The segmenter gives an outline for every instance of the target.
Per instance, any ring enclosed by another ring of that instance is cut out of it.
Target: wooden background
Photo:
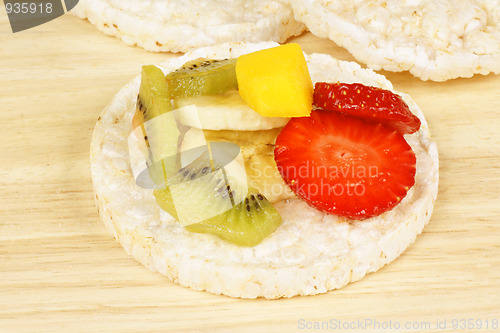
[[[432,220],[421,236],[401,257],[378,272],[340,290],[317,296],[277,300],[242,300],[193,291],[172,283],[160,275],[149,271],[127,255],[98,222],[93,200],[89,167],[89,146],[94,123],[104,106],[117,91],[138,73],[143,64],[156,63],[177,55],[148,53],[97,32],[89,23],[69,15],[28,31],[12,34],[4,11],[0,8],[0,103],[1,107],[0,156],[0,332],[93,332],[200,331],[285,332],[304,331],[316,321],[335,323],[339,320],[351,325],[349,332],[377,330],[376,321],[380,326],[399,323],[431,328],[427,332],[457,331],[452,329],[453,319],[472,319],[475,323],[465,331],[492,331],[493,319],[500,320],[500,76],[489,75],[440,83],[423,82],[406,73],[385,73],[398,90],[409,93],[424,110],[440,152],[440,179],[439,194]],[[342,59],[353,60],[350,55],[331,41],[317,38],[308,33],[292,40],[301,44],[306,52],[325,52]],[[372,320],[374,324],[357,330],[358,321]],[[446,321],[447,329],[440,330],[435,320]]]

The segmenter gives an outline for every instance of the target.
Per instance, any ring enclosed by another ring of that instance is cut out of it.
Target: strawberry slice
[[[310,117],[292,118],[277,137],[274,155],[280,174],[295,194],[307,201],[310,205],[322,211],[355,219],[363,219],[378,215],[396,206],[406,195],[410,187],[414,185],[416,168],[416,156],[402,135],[389,126],[336,112],[314,110]]]
[[[340,83],[333,83],[317,82],[315,86],[313,105],[321,109],[341,112],[382,123],[386,124],[394,128],[399,132],[403,134],[411,134],[419,130],[421,123],[418,117],[412,114],[408,106],[401,97],[390,91],[357,83],[352,84]]]

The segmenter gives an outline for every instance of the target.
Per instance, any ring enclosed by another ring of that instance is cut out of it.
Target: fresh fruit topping
[[[297,117],[308,116],[311,110],[313,93],[313,88],[306,61],[300,46],[296,44],[287,44],[277,47],[263,50],[241,56],[237,59],[236,72],[240,95],[252,108],[263,116],[274,117]]]
[[[415,183],[416,161],[415,154],[402,135],[389,126],[336,112],[316,110],[308,117],[291,119],[278,136],[274,153],[278,168],[285,181],[297,195],[305,200],[312,206],[322,211],[355,219],[362,219],[375,216],[393,208],[405,197],[409,189]]]
[[[198,222],[220,214],[229,209],[236,203],[242,202],[247,193],[247,184],[244,178],[244,169],[234,163],[230,166],[225,166],[221,164],[212,164],[207,146],[205,150],[188,165],[182,168],[154,191],[154,193],[160,193],[167,187],[172,196],[172,202],[158,202],[162,208],[177,218],[180,224],[184,226]]]
[[[192,105],[196,105],[196,112],[181,113],[179,119],[180,123],[184,125],[211,130],[237,130],[254,131],[265,130],[282,127],[288,122],[289,118],[277,117],[265,117],[253,110],[241,97],[237,89],[231,89],[221,94],[200,96],[181,98],[173,100],[173,104],[175,108],[180,108]]]
[[[274,144],[277,136],[282,128],[275,128],[277,129],[258,131],[233,131],[227,130],[217,131],[203,130],[204,137],[207,142],[232,142],[240,147],[249,186],[256,189],[272,203],[282,200],[290,198],[295,196],[286,184],[278,171],[274,157]],[[183,139],[182,146],[183,151],[193,146],[190,142],[197,141],[193,131],[188,131]]]
[[[363,118],[386,124],[396,129],[399,133],[406,134],[411,134],[419,130],[421,123],[418,117],[412,114],[408,106],[401,97],[390,91],[357,83],[352,84],[340,83],[329,83],[319,82],[315,84],[314,97],[314,106],[324,110],[337,111]]]
[[[153,65],[148,65],[142,67],[141,81],[138,98],[137,99],[136,111],[134,115],[132,123],[134,129],[146,121],[172,110],[168,89],[163,72],[157,67]]]
[[[212,95],[220,94],[230,89],[235,89],[238,87],[235,69],[236,59],[216,60],[201,58],[186,63],[179,69],[166,75],[166,80],[170,93],[170,98],[175,99],[185,97]]]
[[[270,154],[256,154],[248,156],[244,155],[245,161],[245,165],[247,172],[249,185],[254,187],[268,199],[272,203],[291,198],[296,196],[294,194],[284,181],[279,172],[274,158],[272,150],[271,150]]]
[[[282,218],[272,204],[261,194],[254,190],[250,190],[246,198],[240,203],[236,205],[231,209],[218,216],[212,218],[196,224],[192,224],[186,227],[187,231],[202,233],[211,233],[239,246],[254,246],[260,243],[280,226],[282,222]]]
[[[175,173],[176,168],[175,163],[167,162],[166,159],[170,159],[177,154],[180,132],[178,128],[173,114],[168,114],[172,109],[170,102],[169,93],[163,72],[155,66],[150,65],[148,66],[143,66],[139,94],[137,100],[136,111],[133,118],[132,125],[135,128],[140,126],[140,131],[135,131],[145,140],[148,151],[148,171],[151,178],[156,184],[164,183],[164,179]]]
[[[183,168],[163,186],[156,189],[153,193],[159,206],[166,211],[184,225],[188,231],[200,233],[208,233],[213,234],[237,245],[244,246],[254,246],[260,243],[263,239],[276,230],[282,221],[281,216],[267,199],[255,190],[240,186],[237,175],[227,172],[220,166],[214,165],[212,161],[203,156]]]

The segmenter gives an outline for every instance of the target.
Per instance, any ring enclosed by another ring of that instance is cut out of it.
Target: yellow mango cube
[[[264,116],[273,117],[298,117],[309,116],[311,111],[313,98],[313,87],[305,58],[301,48],[298,44],[291,43],[241,56],[237,60],[236,71],[239,93],[251,108]]]

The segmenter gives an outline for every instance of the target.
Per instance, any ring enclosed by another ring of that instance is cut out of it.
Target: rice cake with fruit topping
[[[295,15],[299,21],[304,22],[312,33],[323,38],[329,38],[339,45],[345,48],[357,59],[375,70],[407,71],[423,80],[443,81],[459,77],[470,77],[476,74],[500,73],[500,2],[496,0],[471,0],[463,1],[443,0],[439,1],[427,0],[360,0],[356,1],[344,0],[329,1],[325,0],[291,0]]]
[[[119,38],[128,45],[137,45],[149,51],[187,52],[196,48],[228,42],[253,42],[270,41],[283,42],[289,37],[300,34],[305,28],[303,24],[298,22],[294,19],[292,10],[288,2],[279,0],[236,0],[207,0],[203,1],[187,0],[143,0],[139,1],[107,0],[80,0],[78,4],[71,12],[81,18],[86,18],[102,32]]]
[[[361,221],[353,221],[320,212],[298,198],[279,201],[273,204],[283,218],[282,226],[255,247],[240,247],[209,234],[190,233],[180,226],[176,220],[158,207],[151,191],[137,186],[130,166],[127,139],[130,133],[140,81],[138,76],[117,93],[102,113],[96,125],[91,146],[91,165],[95,196],[100,218],[107,228],[129,254],[153,271],[159,272],[178,284],[198,290],[205,290],[212,293],[244,298],[266,297],[270,299],[323,293],[343,286],[379,269],[399,256],[416,238],[430,219],[437,193],[438,183],[438,154],[422,112],[408,95],[400,94],[421,122],[420,131],[405,137],[417,157],[415,183],[406,196],[395,208],[376,217]],[[323,54],[306,55],[312,81],[361,83],[394,91],[391,83],[384,77],[368,69],[363,69],[356,63],[340,61]],[[192,59],[202,57],[218,59],[233,57],[277,45],[274,43],[228,44],[202,49],[165,62],[160,66],[166,74]]]

